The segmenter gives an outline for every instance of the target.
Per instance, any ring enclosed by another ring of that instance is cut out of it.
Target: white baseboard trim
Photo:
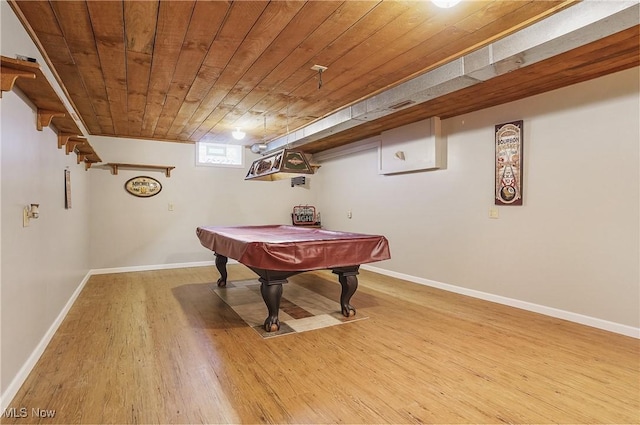
[[[629,326],[555,308],[510,298],[475,290],[417,277],[383,269],[365,264],[360,268],[384,275],[460,294],[537,313],[573,322],[592,327],[639,339],[640,339],[640,328],[636,328]]]
[[[0,411],[4,412],[19,390],[38,361],[56,332],[86,284],[92,274],[89,272],[85,276],[56,318],[30,356],[20,369],[3,394],[0,395]]]
[[[176,263],[156,265],[135,266],[112,268],[103,268],[90,270],[90,275],[94,275],[129,272],[147,271],[169,269],[179,268],[198,267],[210,266],[215,265],[215,261],[203,261],[202,262]],[[230,259],[228,264],[232,264],[236,261]]]
[[[623,335],[640,339],[640,329],[629,326],[559,309],[484,292],[426,279],[392,271],[365,264],[360,268],[392,277],[456,293],[541,314],[585,325]],[[211,266],[215,265],[215,261],[201,261],[203,262],[181,263],[114,268],[94,269],[89,272],[90,275],[99,274],[145,271],[178,268]],[[237,260],[229,259],[228,264],[237,264]]]

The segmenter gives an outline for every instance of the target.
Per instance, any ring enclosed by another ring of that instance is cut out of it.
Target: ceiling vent
[[[401,109],[408,106],[415,104],[416,102],[412,100],[408,100],[389,106],[388,109],[396,111],[395,110]]]

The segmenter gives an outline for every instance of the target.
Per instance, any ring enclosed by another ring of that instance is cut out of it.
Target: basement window
[[[206,142],[196,142],[196,166],[211,166],[234,167],[244,167],[244,147],[240,145],[235,145]]]

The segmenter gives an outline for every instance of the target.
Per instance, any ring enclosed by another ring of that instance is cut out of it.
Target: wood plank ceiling
[[[83,1],[9,0],[12,7],[50,62],[89,134],[193,143],[202,139],[235,144],[230,133],[237,127],[246,132],[245,145],[272,140],[483,46],[575,4],[574,0],[550,1],[466,1],[451,9],[439,9],[431,1],[120,1]],[[610,39],[495,79],[309,144],[308,152],[318,152],[376,134],[385,129],[437,115],[446,118],[557,88],[582,80],[638,65],[638,27],[617,39],[619,57],[615,62],[601,52],[612,47]],[[329,67],[320,75],[311,69],[315,64]]]

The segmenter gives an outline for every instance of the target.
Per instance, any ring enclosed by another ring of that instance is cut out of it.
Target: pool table
[[[264,225],[260,226],[202,226],[197,228],[196,233],[202,245],[215,253],[215,265],[221,275],[216,284],[221,287],[226,286],[228,276],[226,266],[229,257],[253,270],[259,277],[261,285],[261,293],[268,310],[268,316],[263,325],[267,332],[277,331],[280,327],[278,312],[282,295],[282,284],[287,282],[287,278],[306,271],[327,269],[338,275],[338,279],[342,287],[340,301],[342,314],[347,317],[355,315],[356,311],[349,303],[358,286],[357,275],[361,264],[390,259],[389,243],[384,236],[326,230],[301,226],[275,225]]]

